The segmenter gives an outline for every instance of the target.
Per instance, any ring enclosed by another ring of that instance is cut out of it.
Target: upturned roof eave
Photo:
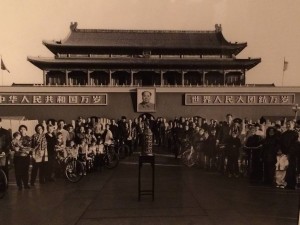
[[[106,52],[108,55],[113,50],[127,51],[142,50],[170,51],[178,51],[178,53],[190,51],[193,52],[199,52],[199,55],[203,51],[208,51],[210,50],[219,52],[220,54],[224,52],[229,53],[236,55],[240,53],[247,45],[247,43],[232,44],[219,46],[198,46],[198,47],[186,45],[187,46],[146,46],[148,45],[143,46],[139,45],[135,46],[124,46],[118,45],[120,46],[114,45],[110,46],[88,45],[72,45],[68,44],[58,43],[54,41],[43,41],[43,44],[54,54],[66,54],[70,53],[74,54],[74,52],[80,54],[84,53],[89,54],[91,53],[90,49],[94,49],[92,53],[102,52],[100,53]]]
[[[149,66],[160,67],[176,65],[176,66],[189,67],[214,67],[212,66],[221,67],[238,67],[246,69],[251,69],[261,62],[261,58],[245,59],[222,60],[202,59],[149,59],[145,58],[123,59],[114,58],[98,59],[61,59],[49,58],[31,57],[27,57],[28,61],[42,70],[57,66],[70,67],[86,67],[90,66],[94,68],[101,65],[111,67],[115,66],[124,65],[130,67],[134,64],[136,67],[143,66]]]

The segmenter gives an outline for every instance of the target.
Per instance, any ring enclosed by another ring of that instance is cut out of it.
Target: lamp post
[[[299,104],[295,104],[292,108],[292,110],[293,110],[295,114],[295,118],[294,118],[296,122],[297,120],[298,112],[300,108],[298,105]]]

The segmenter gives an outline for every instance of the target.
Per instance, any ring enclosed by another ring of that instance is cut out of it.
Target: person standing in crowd
[[[27,149],[22,145],[21,136],[20,132],[16,132],[13,134],[13,138],[11,144],[11,149],[14,153],[14,160],[15,172],[16,182],[19,190],[22,190],[24,185],[25,190],[30,188],[28,184],[28,172],[29,166],[27,166],[27,160],[28,162],[27,157],[29,154],[29,149]]]
[[[70,140],[69,133],[66,129],[65,131],[65,121],[63,120],[59,120],[58,122],[58,126],[56,132],[57,134],[58,132],[62,133],[63,137],[63,141],[65,146],[66,146],[67,142],[68,141]]]
[[[124,116],[122,116],[120,121],[118,122],[119,134],[119,140],[120,142],[124,142],[126,139],[126,128],[127,118]]]
[[[254,182],[258,182],[262,181],[263,174],[262,173],[263,170],[261,162],[261,151],[260,147],[262,144],[262,137],[256,134],[256,128],[253,126],[251,126],[250,131],[250,133],[245,143],[245,147],[247,147],[247,148],[246,152],[249,164],[250,181]]]
[[[80,144],[82,139],[86,138],[85,137],[85,130],[84,126],[81,126],[75,134],[75,142],[76,144]]]
[[[286,173],[289,163],[288,159],[286,155],[282,153],[281,149],[278,149],[277,154],[277,158],[276,156],[277,161],[275,165],[276,171],[275,170],[276,187],[281,188],[285,188],[287,184],[286,180],[285,182]]]
[[[104,141],[104,144],[107,145],[111,145],[113,140],[113,136],[111,131],[110,130],[110,126],[111,125],[107,124],[106,123],[104,132],[102,136],[102,137]]]
[[[7,179],[9,179],[8,166],[8,160],[9,150],[12,138],[11,139],[11,134],[8,130],[3,128],[2,125],[2,118],[0,118],[0,154],[6,154],[6,160],[5,165],[1,165],[1,167],[5,173],[7,177]]]
[[[119,138],[119,130],[118,125],[114,119],[111,119],[110,129],[112,133],[115,140],[118,140]]]
[[[227,139],[230,137],[231,127],[232,129],[233,123],[233,116],[231,114],[227,114],[226,117],[226,121],[222,122],[222,126],[220,127],[219,132],[218,139],[220,144],[226,144]]]
[[[213,120],[212,118],[211,123],[209,126],[209,131],[211,134],[212,130],[213,130],[217,131],[214,133],[216,133],[216,137],[218,137],[219,133],[219,128],[218,121],[217,120]]]
[[[262,157],[264,169],[264,183],[268,185],[272,185],[274,181],[275,171],[276,158],[277,152],[280,147],[280,133],[274,128],[276,127],[268,127],[266,131],[266,137],[263,141],[262,152]]]
[[[173,152],[173,144],[174,142],[173,137],[173,133],[174,123],[173,121],[169,121],[165,131],[166,147],[167,145],[168,152],[171,152],[169,153]]]
[[[64,145],[63,134],[60,132],[59,131],[56,135],[56,138],[55,151],[58,159],[62,160],[67,156],[66,151],[66,145]]]
[[[295,130],[298,134],[298,139],[296,144],[296,148],[298,151],[296,152],[297,160],[296,159],[297,163],[296,167],[298,175],[299,178],[300,170],[300,120],[297,120],[295,128]]]
[[[205,170],[209,170],[210,168],[210,143],[211,145],[209,138],[209,133],[207,129],[205,132],[204,130],[204,134],[203,145],[202,151],[204,154],[204,168]]]
[[[135,151],[137,151],[138,146],[142,146],[143,139],[144,123],[142,120],[142,119],[141,117],[138,121],[136,132],[137,139],[137,143],[135,147]]]
[[[72,124],[68,124],[67,126],[67,130],[69,134],[69,143],[71,141],[75,141],[76,134],[74,128]],[[69,144],[68,142],[67,144]]]
[[[233,176],[238,177],[239,175],[239,167],[238,165],[239,153],[241,146],[241,142],[238,136],[238,133],[234,132],[232,132],[231,137],[228,139],[226,148],[227,152],[228,163],[227,167],[228,177],[232,177]]]
[[[93,132],[93,131],[91,127],[87,127],[86,130],[85,136],[84,138],[86,139],[86,143],[89,145],[93,142],[91,141],[95,141],[96,143],[97,139],[94,135]]]
[[[87,169],[87,160],[88,146],[85,141],[85,139],[81,139],[81,143],[78,146],[78,157],[79,161],[81,161],[83,163],[84,167],[84,175],[86,175]]]
[[[18,129],[21,135],[21,137],[20,139],[22,147],[20,156],[19,161],[21,166],[20,171],[21,172],[20,175],[21,179],[23,182],[24,188],[26,189],[30,188],[28,184],[29,180],[29,176],[30,156],[31,152],[32,154],[31,147],[31,137],[27,135],[28,128],[24,125],[20,125]],[[14,157],[16,158],[17,156],[15,153]],[[16,167],[15,170],[17,170]]]
[[[136,152],[137,151],[138,143],[138,131],[139,133],[138,129],[139,131],[138,122],[138,118],[135,118],[132,123],[132,128],[131,126],[132,132],[132,152]],[[115,137],[114,135],[114,139],[116,139]]]
[[[45,172],[46,180],[47,181],[51,182],[54,181],[53,177],[55,161],[56,159],[56,153],[55,149],[56,141],[56,136],[54,133],[54,126],[50,124],[47,127],[47,132],[45,135],[47,143],[48,159],[47,167]]]
[[[207,152],[208,157],[209,167],[210,171],[212,169],[216,170],[215,165],[217,152],[217,148],[218,142],[216,136],[216,130],[214,129],[212,129],[209,134],[208,137],[207,142],[206,140],[207,144],[208,151]]]
[[[37,124],[35,127],[35,132],[36,132],[32,137],[33,158],[33,162],[30,182],[31,186],[34,186],[36,180],[37,174],[39,171],[39,183],[44,184],[46,180],[45,168],[48,161],[47,142],[44,132],[44,128],[42,124]]]
[[[98,143],[97,142],[97,146],[95,158],[95,170],[97,170],[101,171],[104,164],[104,159],[103,161],[104,155],[104,151],[105,145],[104,147],[103,139],[100,139]]]
[[[237,119],[233,120],[233,122],[230,128],[230,135],[233,135],[231,134],[233,133],[237,133],[235,134],[240,135],[241,133],[241,127],[239,123],[239,121],[240,120]],[[231,139],[232,136],[230,136]]]
[[[132,123],[129,122],[125,124],[126,131],[125,136],[125,142],[124,140],[125,144],[129,147],[129,150],[128,155],[132,155],[133,151],[133,139],[135,138],[134,136],[135,134],[133,132]]]
[[[175,123],[174,125],[173,132],[174,148],[173,147],[175,159],[177,159],[179,154],[181,150],[181,146],[183,141],[184,133],[183,125],[180,123]]]
[[[80,129],[81,126],[84,126],[83,117],[81,116],[79,116],[76,122],[75,128],[75,132],[78,133]]]
[[[294,121],[291,121],[291,120],[286,122],[286,131],[282,133],[281,138],[281,149],[283,153],[283,154],[287,155],[289,161],[289,165],[287,169],[286,176],[286,180],[287,184],[286,188],[293,189],[295,189],[296,183],[296,171],[297,157],[296,157],[299,151],[299,149],[297,149],[297,143],[299,135],[298,134],[294,129]]]
[[[102,137],[104,132],[103,126],[104,125],[100,123],[100,121],[99,119],[94,129],[94,136],[96,137],[97,141],[98,143],[99,141]],[[84,130],[83,128],[83,130],[81,129],[83,132]],[[81,143],[79,140],[79,144]]]

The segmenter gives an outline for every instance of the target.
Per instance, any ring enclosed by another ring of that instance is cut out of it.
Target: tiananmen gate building
[[[43,84],[27,85],[16,84],[9,87],[2,87],[0,94],[0,107],[2,115],[20,116],[42,120],[50,118],[58,118],[68,120],[82,116],[86,117],[95,116],[110,118],[119,118],[124,115],[130,118],[138,117],[142,113],[149,113],[156,117],[161,116],[170,119],[181,116],[187,117],[198,116],[208,118],[223,119],[227,112],[239,117],[245,117],[257,119],[263,116],[293,116],[292,107],[299,102],[300,94],[300,87],[276,87],[272,85],[255,85],[246,83],[247,71],[254,68],[261,62],[261,58],[238,58],[238,54],[247,47],[247,43],[228,42],[222,34],[222,25],[216,25],[214,30],[208,31],[131,30],[77,29],[77,23],[71,23],[70,34],[63,40],[42,42],[53,54],[54,58],[34,57],[28,57],[28,61],[43,71]]]

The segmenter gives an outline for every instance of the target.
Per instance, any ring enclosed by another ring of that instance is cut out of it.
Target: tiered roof
[[[77,27],[71,24],[71,31],[69,35],[65,40],[57,41],[43,41],[43,43],[49,50],[55,54],[130,54],[141,54],[141,51],[150,50],[152,54],[180,54],[184,55],[203,54],[231,54],[236,55],[242,51],[247,45],[247,43],[231,43],[225,40],[220,27],[216,26],[216,30],[212,31],[182,31],[160,30],[121,30],[77,29]]]
[[[59,41],[43,41],[44,45],[56,56],[50,59],[37,57],[28,57],[28,60],[36,66],[43,70],[54,69],[71,69],[75,68],[90,69],[105,68],[120,69],[248,69],[252,68],[262,61],[260,58],[252,59],[236,59],[235,56],[243,50],[247,45],[247,43],[233,43],[226,41],[222,33],[221,25],[216,25],[215,31],[177,31],[155,30],[110,30],[88,29],[77,29],[77,23],[71,23],[71,31],[69,35],[65,40]],[[167,57],[170,55],[175,55],[178,57]],[[206,57],[211,55],[220,57]]]

